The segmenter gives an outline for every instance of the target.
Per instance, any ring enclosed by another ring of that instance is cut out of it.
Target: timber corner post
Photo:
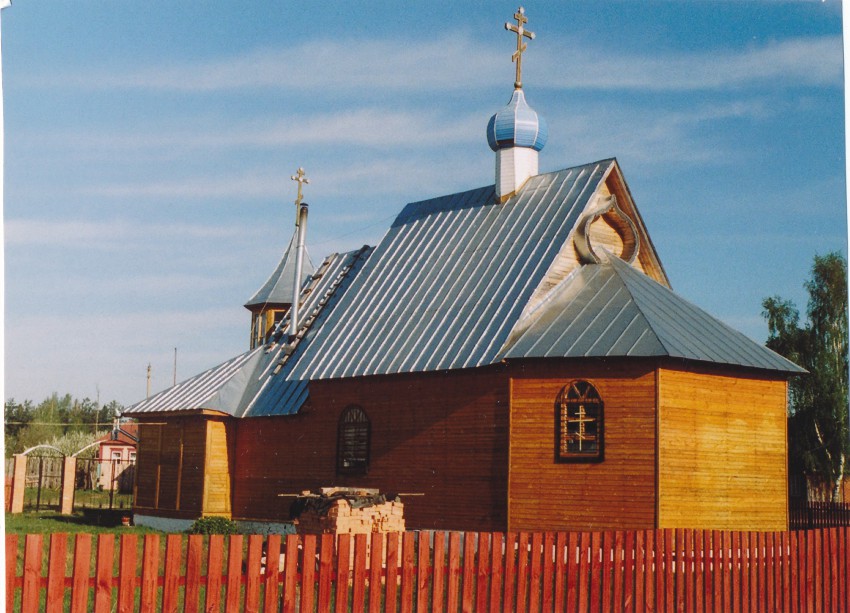
[[[75,487],[75,480],[77,461],[77,456],[66,456],[63,460],[63,466],[61,486],[60,509],[60,514],[65,515],[69,515],[73,513],[73,507]]]
[[[27,454],[14,454],[14,463],[10,509],[10,513],[22,513],[24,504],[24,495],[26,480]]]

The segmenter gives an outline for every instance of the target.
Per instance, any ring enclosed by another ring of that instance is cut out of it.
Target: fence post
[[[73,456],[65,456],[63,463],[60,503],[60,514],[65,515],[69,515],[73,513],[73,506],[77,458]]]
[[[24,504],[24,493],[26,481],[27,456],[22,454],[14,454],[14,465],[12,485],[11,503],[10,513],[22,513]]]

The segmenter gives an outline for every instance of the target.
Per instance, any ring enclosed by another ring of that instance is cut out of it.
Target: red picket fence
[[[850,528],[771,533],[690,530],[683,529],[579,533],[464,533],[426,532],[340,536],[166,536],[164,544],[158,535],[121,535],[118,549],[113,535],[100,535],[95,543],[92,535],[50,534],[48,551],[42,535],[6,536],[7,611],[167,611],[334,612],[517,611],[603,612],[680,611],[696,612],[785,611],[850,612]]]

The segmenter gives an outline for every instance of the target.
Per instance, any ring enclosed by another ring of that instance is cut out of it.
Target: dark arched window
[[[353,405],[344,409],[340,417],[338,428],[337,463],[337,472],[341,474],[360,475],[366,474],[369,463],[370,433],[370,420],[362,408]]]
[[[556,401],[557,441],[556,458],[565,461],[600,461],[603,456],[603,403],[596,388],[589,382],[580,380],[572,382],[561,390]]]

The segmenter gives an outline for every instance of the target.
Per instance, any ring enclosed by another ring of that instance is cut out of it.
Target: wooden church
[[[639,529],[662,527],[780,530],[787,528],[786,379],[803,370],[675,295],[615,158],[539,175],[537,158],[547,139],[546,124],[526,102],[520,78],[525,18],[521,9],[515,16],[517,78],[510,102],[490,119],[486,137],[496,156],[495,184],[405,205],[377,246],[327,256],[314,270],[303,248],[308,206],[302,202],[303,172],[299,171],[297,230],[276,271],[246,305],[252,314],[250,350],[125,410],[141,424],[134,511],[137,524],[172,526],[203,516],[220,515],[243,521],[286,522],[292,498],[280,495],[329,486],[354,486],[421,494],[404,500],[408,529],[504,530]]]

